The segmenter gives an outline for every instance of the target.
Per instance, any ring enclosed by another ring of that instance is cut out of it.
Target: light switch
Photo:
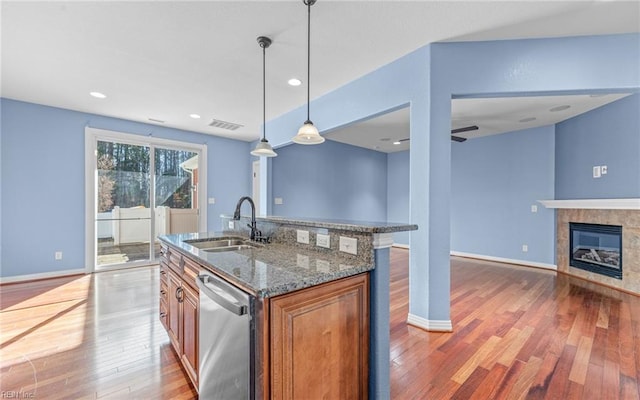
[[[210,197],[209,199],[208,197],[208,204],[215,204],[215,200],[216,201],[214,197]]]
[[[599,166],[594,166],[593,169],[593,178],[600,178],[601,176],[601,167]]]
[[[330,248],[330,237],[329,235],[321,234],[318,233],[316,236],[316,245],[319,247]]]
[[[277,205],[282,205],[283,203],[283,198],[279,197],[275,197],[277,198],[274,198],[274,203]]]

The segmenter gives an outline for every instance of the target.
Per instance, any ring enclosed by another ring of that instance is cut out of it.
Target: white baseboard
[[[553,264],[548,264],[544,263],[534,262],[523,260],[511,259],[499,257],[489,256],[477,254],[454,251],[450,251],[450,255],[455,256],[497,262],[513,264],[557,271],[557,266]]]
[[[11,283],[44,279],[52,278],[61,277],[72,275],[86,274],[86,269],[74,269],[72,270],[67,270],[51,272],[15,276],[5,277],[0,277],[0,284]]]
[[[409,245],[396,243],[393,243],[392,247],[402,248],[404,249],[408,249],[410,248]]]
[[[443,332],[453,332],[452,324],[451,320],[428,320],[410,313],[407,318],[407,324],[408,324],[424,329],[428,331]]]

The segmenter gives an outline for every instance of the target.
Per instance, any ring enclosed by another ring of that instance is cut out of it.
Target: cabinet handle
[[[160,289],[160,293],[164,296],[166,293],[166,291],[162,289],[161,291]]]
[[[164,318],[166,317],[166,313],[164,312],[160,312],[160,318]]]
[[[161,271],[160,273],[163,275],[166,275],[166,271],[162,270]]]
[[[176,298],[180,304],[181,303],[183,302],[183,292],[184,292],[183,288],[180,287],[176,289]]]

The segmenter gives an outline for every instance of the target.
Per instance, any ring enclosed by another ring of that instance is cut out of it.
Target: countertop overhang
[[[280,224],[285,224],[310,227],[331,229],[364,233],[390,233],[417,230],[419,225],[414,224],[387,222],[363,221],[332,219],[298,218],[292,217],[267,216],[269,217],[257,217],[258,221],[272,222]]]

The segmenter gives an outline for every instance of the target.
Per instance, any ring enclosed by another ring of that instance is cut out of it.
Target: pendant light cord
[[[265,59],[266,57],[266,46],[265,44],[261,44],[261,45],[263,52],[263,141],[266,141],[266,71],[265,73],[266,67]]]
[[[307,50],[308,48],[307,55],[307,59],[308,63],[307,68],[307,122],[310,122],[310,33],[311,9],[312,1],[306,0],[308,7],[308,32],[307,39],[308,37]]]

